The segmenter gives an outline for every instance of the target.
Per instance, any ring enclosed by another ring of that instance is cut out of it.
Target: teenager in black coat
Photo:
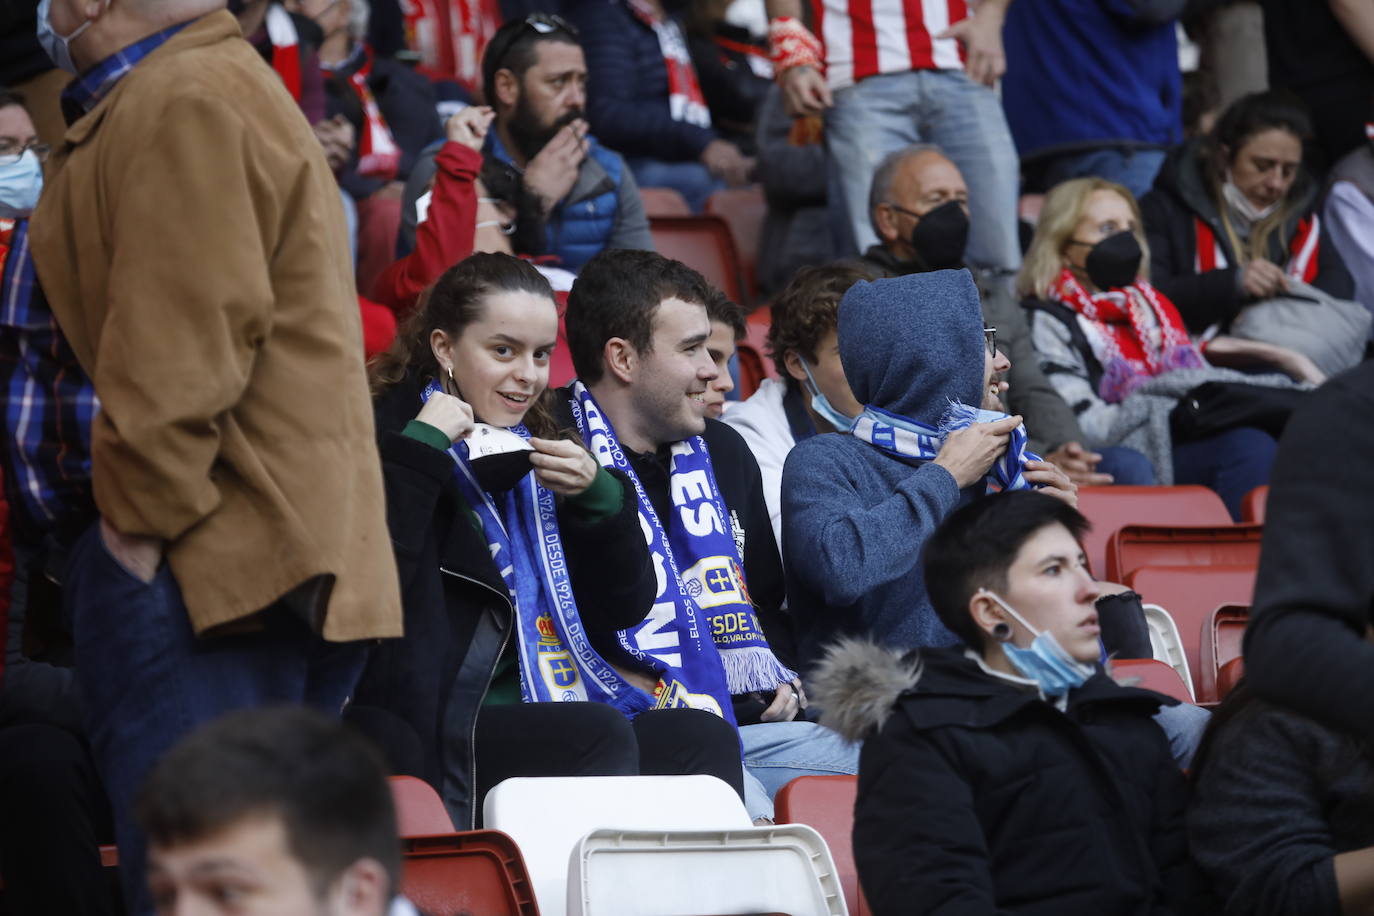
[[[1184,780],[1152,715],[1172,700],[1150,691],[1120,686],[1099,666],[1098,586],[1088,574],[1078,541],[1087,523],[1075,509],[1040,492],[1018,491],[980,499],[951,515],[926,545],[925,564],[929,596],[942,621],[964,641],[964,646],[902,654],[851,639],[833,646],[812,685],[825,722],[853,739],[864,738],[852,843],[863,891],[875,916],[926,914],[1162,914],[1206,911],[1184,836]]]
[[[536,594],[514,594],[513,564],[493,562],[491,533],[459,480],[467,468],[496,507],[523,476],[519,463],[526,454],[537,483],[557,499],[556,522],[580,625],[595,647],[644,619],[657,591],[654,572],[627,481],[600,468],[580,444],[562,436],[540,399],[547,387],[548,361],[557,333],[557,308],[547,281],[530,264],[505,255],[476,254],[448,271],[426,295],[422,310],[400,334],[393,349],[374,365],[377,423],[386,486],[389,528],[400,574],[406,635],[376,648],[354,697],[349,717],[383,745],[395,770],[423,777],[437,788],[459,830],[477,826],[482,795],[499,781],[512,776],[593,775],[708,772],[742,790],[737,736],[727,722],[698,710],[654,710],[631,720],[610,704],[591,702],[521,702],[533,699],[580,700],[590,675],[568,651],[549,651],[546,628],[554,626],[550,599]],[[476,434],[492,435],[475,420],[498,428],[527,427],[531,452],[517,451],[516,472],[502,481],[484,474],[481,462],[458,464],[449,448]],[[516,606],[539,615],[538,638],[521,636]],[[500,521],[512,540],[520,536],[512,518]],[[568,634],[560,631],[561,649],[576,649]],[[539,659],[537,670],[528,670],[521,658]]]

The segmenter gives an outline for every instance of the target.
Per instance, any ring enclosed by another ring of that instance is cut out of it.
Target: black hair
[[[1033,490],[1017,490],[980,498],[952,513],[926,542],[923,553],[924,580],[929,598],[940,621],[970,647],[981,648],[984,634],[968,612],[969,601],[981,587],[1002,593],[1007,587],[1007,572],[1026,542],[1049,525],[1062,525],[1079,542],[1091,526],[1083,515],[1063,501]]]
[[[640,353],[651,352],[653,320],[660,304],[670,297],[706,306],[712,290],[700,273],[684,264],[650,251],[609,248],[599,253],[584,265],[568,297],[565,324],[570,353],[578,378],[588,385],[598,383],[604,374],[602,359],[605,343],[613,338],[624,338]]]
[[[771,321],[768,334],[768,350],[780,376],[785,379],[790,379],[785,360],[788,351],[796,352],[810,364],[815,364],[821,339],[838,325],[839,304],[845,293],[858,282],[875,280],[883,276],[883,272],[869,262],[851,259],[818,266],[805,266],[799,269],[771,306]]]
[[[4,86],[0,86],[0,109],[8,107],[16,106],[24,108],[27,113],[27,105],[25,97],[19,92]]]
[[[580,46],[576,28],[560,16],[552,14],[535,13],[521,19],[511,20],[502,25],[487,44],[482,60],[483,92],[487,105],[496,106],[495,77],[500,69],[510,70],[523,85],[524,74],[538,61],[537,45],[541,42],[559,42]]]
[[[746,336],[747,330],[746,312],[743,307],[736,303],[725,293],[712,287],[709,296],[705,304],[710,321],[724,324],[731,328],[737,342]]]
[[[360,859],[373,858],[387,870],[392,895],[399,887],[401,855],[394,804],[385,767],[371,745],[345,725],[318,712],[300,707],[268,707],[232,712],[192,733],[169,750],[151,771],[136,800],[135,815],[153,846],[166,847],[196,842],[254,816],[279,816],[292,854],[304,867],[317,894],[323,894],[344,871]]]
[[[1210,138],[1213,149],[1227,158],[1233,157],[1249,138],[1266,130],[1277,129],[1286,131],[1305,142],[1311,139],[1313,132],[1311,120],[1300,100],[1290,92],[1283,90],[1270,90],[1244,95],[1227,107],[1214,125]]]

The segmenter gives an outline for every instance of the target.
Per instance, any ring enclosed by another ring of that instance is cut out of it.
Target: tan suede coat
[[[168,559],[197,632],[248,618],[303,585],[292,597],[327,639],[337,641],[401,635],[401,609],[363,361],[360,321],[337,186],[316,139],[280,80],[242,38],[235,18],[222,10],[191,23],[129,72],[95,108],[71,126],[49,164],[47,187],[30,225],[32,249],[43,290],[79,361],[92,378],[102,405],[92,435],[94,494],[101,515],[120,532],[166,539]]]

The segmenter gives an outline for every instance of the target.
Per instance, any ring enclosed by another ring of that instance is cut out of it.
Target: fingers
[[[763,712],[760,717],[762,721],[789,721],[795,718],[800,708],[798,692],[790,684],[781,684],[776,692],[773,701]]]
[[[1008,435],[1023,422],[1023,417],[1018,415],[1008,417],[986,424],[980,424],[988,433],[1001,436]]]

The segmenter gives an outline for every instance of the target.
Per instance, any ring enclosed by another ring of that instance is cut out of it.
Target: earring
[[[994,638],[1000,642],[1005,642],[1009,641],[1012,635],[1012,629],[1009,624],[1004,621],[1000,621],[992,628],[991,633]]]

